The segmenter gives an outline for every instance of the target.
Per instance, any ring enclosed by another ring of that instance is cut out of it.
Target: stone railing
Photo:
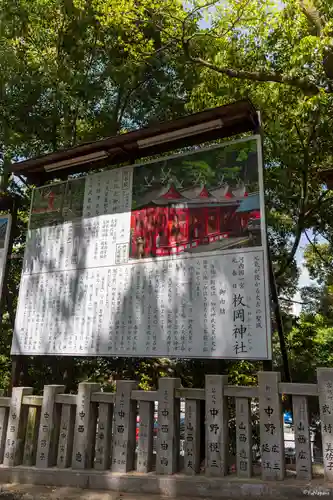
[[[308,406],[307,396],[318,396],[320,406],[324,469],[326,480],[333,480],[333,369],[320,368],[317,373],[318,384],[281,383],[279,374],[274,372],[259,372],[257,387],[228,386],[227,376],[206,375],[205,389],[183,389],[178,378],[160,378],[158,391],[137,390],[135,381],[118,381],[115,393],[103,393],[97,383],[80,383],[77,395],[63,394],[65,387],[56,385],[45,386],[43,396],[33,396],[31,388],[15,387],[11,398],[0,397],[0,480],[32,482],[26,471],[35,471],[33,482],[57,484],[57,475],[67,472],[78,477],[89,473],[89,485],[93,484],[92,476],[102,473],[112,476],[133,471],[146,475],[155,468],[155,477],[179,473],[188,476],[219,478],[228,474],[229,429],[228,398],[234,398],[236,414],[236,476],[245,479],[253,477],[251,401],[256,398],[259,403],[261,466],[261,479],[266,480],[283,480],[285,475],[283,419],[281,406],[282,394],[292,396],[295,437],[296,475],[298,479],[310,480],[312,476]],[[200,472],[200,400],[205,400],[205,470]],[[184,463],[180,471],[180,399],[185,399]],[[153,447],[155,401],[158,403],[156,454]]]

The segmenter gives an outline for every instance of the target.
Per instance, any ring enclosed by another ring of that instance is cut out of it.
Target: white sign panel
[[[260,137],[248,139],[182,156],[163,159],[163,164],[154,163],[108,171],[38,189],[34,192],[12,349],[12,354],[41,355],[140,356],[193,358],[266,359],[271,357],[270,315],[269,308]]]

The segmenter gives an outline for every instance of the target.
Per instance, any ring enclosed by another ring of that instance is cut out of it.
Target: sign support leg
[[[268,246],[269,279],[270,285],[272,302],[275,316],[276,323],[279,339],[282,358],[283,362],[284,376],[285,382],[291,382],[291,376],[290,372],[288,354],[285,341],[283,324],[280,306],[279,303],[277,287],[275,279],[274,274],[271,256]],[[263,368],[267,370],[267,366]],[[271,367],[269,371],[273,371]]]

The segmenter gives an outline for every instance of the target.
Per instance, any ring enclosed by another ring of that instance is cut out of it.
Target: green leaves
[[[117,133],[124,128],[132,128],[147,123],[151,117],[155,118],[176,115],[182,110],[184,101],[184,69],[175,58],[170,59],[161,49],[161,27],[171,22],[161,9],[161,3],[145,0],[138,2],[130,1],[84,2],[64,3],[59,0],[37,0],[31,3],[24,1],[0,0],[0,81],[2,92],[0,107],[0,142],[12,149],[12,155],[30,156],[72,145],[82,141],[89,141]],[[177,2],[169,2],[174,13],[182,9]],[[160,103],[165,99],[165,105]]]
[[[182,55],[173,56],[163,50],[163,31],[174,24],[167,12],[183,16],[182,2],[130,1],[93,1],[77,0],[66,2],[62,0],[0,0],[0,151],[6,161],[0,162],[0,173],[7,172],[10,162],[19,158],[27,158],[74,145],[81,142],[91,141],[145,125],[152,121],[171,119],[183,114],[188,91],[196,81],[194,71],[184,67]],[[9,286],[12,305],[8,305],[1,331],[2,352],[8,360],[22,260],[14,259],[11,263]],[[60,381],[69,368],[57,360],[46,367],[34,359],[34,367],[28,375],[27,383],[38,384],[39,380]],[[73,365],[71,384],[75,385],[78,380],[91,377],[93,372],[111,372],[120,367],[120,362],[110,363],[99,360],[90,365],[83,360],[76,360]],[[24,203],[17,226],[16,251],[23,253],[28,205]],[[30,194],[22,182],[17,180],[6,184],[10,193],[15,193],[24,201]],[[3,383],[0,376],[0,387],[8,382],[9,372],[4,368]],[[154,365],[150,365],[150,381]]]
[[[316,380],[316,370],[317,366],[333,367],[333,357],[332,353],[333,343],[333,328],[327,324],[326,319],[320,315],[303,314],[287,335],[287,342],[291,365],[293,381],[312,382]]]
[[[0,149],[8,162],[16,158],[27,157],[112,135],[141,126],[249,97],[261,113],[264,135],[265,185],[269,243],[281,293],[291,298],[297,286],[299,273],[295,259],[298,241],[305,230],[312,229],[332,240],[333,205],[322,198],[324,190],[317,172],[332,165],[333,153],[333,48],[333,8],[330,0],[323,0],[317,8],[316,3],[293,0],[241,0],[213,1],[195,0],[185,5],[179,0],[74,0],[70,3],[59,0],[0,0]],[[295,372],[312,376],[316,359],[330,363],[324,352],[325,342],[331,346],[331,326],[322,319],[332,311],[332,279],[329,268],[318,263],[314,253],[308,249],[306,256],[310,275],[320,280],[320,289],[307,290],[310,315],[302,317],[288,338]],[[171,362],[138,362],[134,368],[119,361],[95,360],[93,364],[76,359],[73,381],[96,376],[101,381],[107,373],[106,385],[116,372],[137,377],[144,388],[155,386],[157,374],[163,375],[174,369],[182,370],[188,384],[199,383],[208,367],[202,362],[197,381],[193,363],[176,367]],[[220,181],[206,161],[186,164],[184,183],[201,179],[209,184]],[[235,365],[225,363],[236,382],[253,383],[255,367],[248,363]],[[56,366],[44,368],[36,363],[36,371],[30,375],[32,380],[55,380]],[[252,152],[241,147],[227,174],[228,179],[237,179],[240,163]],[[3,352],[8,352],[11,333],[10,318],[8,314],[2,331]],[[13,265],[10,286],[15,303],[21,263]],[[26,212],[21,210],[17,244],[24,244],[24,224]],[[11,182],[8,189],[22,196],[25,189]],[[319,248],[331,262],[332,248]],[[176,164],[171,173],[176,175],[179,169]]]

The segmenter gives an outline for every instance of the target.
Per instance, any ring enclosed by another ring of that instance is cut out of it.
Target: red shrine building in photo
[[[136,206],[131,215],[131,258],[142,258],[150,256],[162,256],[180,253],[227,238],[238,237],[246,233],[249,220],[253,214],[253,202],[251,206],[251,210],[241,209],[242,203],[249,196],[244,185],[233,189],[228,185],[221,186],[215,189],[209,189],[204,185],[191,187],[184,189],[177,189],[173,182],[165,186],[160,185],[144,194],[141,199],[137,200]],[[260,209],[258,205],[257,209],[260,215]],[[256,204],[259,205],[259,196]]]

